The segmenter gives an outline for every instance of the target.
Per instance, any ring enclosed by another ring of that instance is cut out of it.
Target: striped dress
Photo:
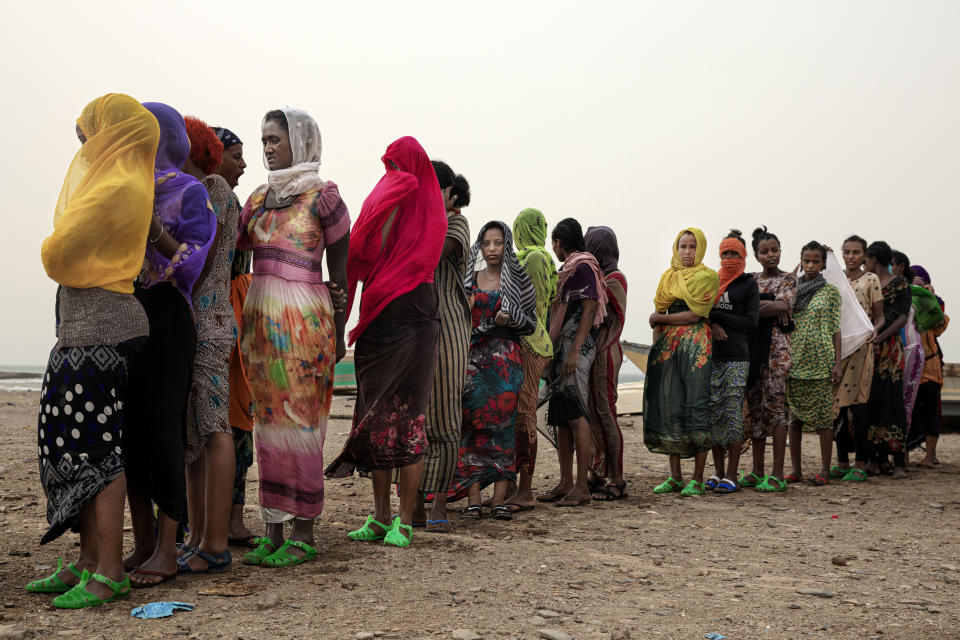
[[[471,320],[469,303],[463,282],[470,247],[468,222],[464,216],[455,212],[448,212],[447,238],[456,242],[459,249],[440,261],[434,278],[439,300],[440,336],[438,365],[426,418],[428,447],[419,487],[421,492],[428,493],[447,492],[457,467],[461,432],[462,400],[470,342]]]
[[[608,296],[607,319],[597,335],[598,352],[593,365],[590,389],[591,428],[593,456],[593,474],[605,479],[612,475],[612,470],[623,473],[623,438],[617,417],[617,389],[620,369],[623,359],[623,352],[620,342],[620,336],[624,327],[627,298],[627,283],[623,272],[616,270],[605,275]]]

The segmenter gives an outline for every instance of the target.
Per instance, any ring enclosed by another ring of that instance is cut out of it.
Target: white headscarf
[[[291,145],[293,164],[287,168],[268,172],[268,183],[278,198],[285,198],[302,193],[315,188],[321,188],[326,184],[319,176],[319,170],[322,146],[320,131],[316,121],[305,111],[285,106],[282,110],[287,120],[289,140]],[[264,155],[264,165],[269,171],[269,166]]]

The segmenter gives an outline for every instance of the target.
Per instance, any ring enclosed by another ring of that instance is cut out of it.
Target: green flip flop
[[[241,560],[242,564],[247,565],[258,566],[277,549],[269,537],[263,536],[252,541],[257,545],[254,550],[245,554]]]
[[[665,481],[653,489],[653,494],[665,494],[683,490],[682,489],[682,485],[671,476]]]
[[[80,582],[67,592],[57,596],[53,599],[53,606],[62,609],[79,609],[108,603],[129,596],[132,588],[128,574],[124,574],[124,581],[116,582],[98,573],[91,574],[85,569],[81,575]],[[91,579],[106,585],[113,592],[111,596],[102,599],[87,590],[86,586]]]
[[[706,492],[704,484],[693,479],[691,479],[681,492],[681,496],[684,497],[703,496]]]
[[[845,469],[841,469],[838,465],[835,465],[830,468],[829,474],[830,478],[835,479],[841,479],[846,475],[850,468]]]
[[[388,532],[392,527],[384,524],[376,520],[373,515],[369,515],[364,525],[358,529],[350,532],[346,535],[350,540],[357,541],[376,541],[383,540]],[[380,528],[381,532],[378,532],[370,525],[373,524]]]
[[[392,524],[383,539],[384,544],[400,547],[406,547],[411,544],[413,532],[413,526],[402,524],[399,517],[395,517]]]
[[[294,566],[301,564],[313,559],[318,555],[318,551],[306,542],[298,541],[287,539],[279,548],[261,562],[260,566],[274,568]],[[287,551],[288,547],[294,547],[299,549],[304,552],[304,556],[300,557]]]
[[[57,557],[57,568],[52,575],[48,577],[30,582],[25,587],[26,591],[33,593],[66,593],[74,587],[65,584],[59,576],[63,566],[62,558]],[[73,563],[69,563],[66,568],[75,576],[80,580],[82,576],[82,572],[76,568]]]
[[[788,488],[788,483],[772,475],[766,475],[760,484],[756,485],[755,490],[759,492],[768,493],[785,492]]]

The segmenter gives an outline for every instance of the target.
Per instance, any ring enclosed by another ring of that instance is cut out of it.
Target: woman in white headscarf
[[[244,563],[270,567],[292,566],[314,558],[313,520],[323,512],[323,445],[332,398],[334,365],[345,353],[343,305],[333,305],[321,271],[324,252],[331,279],[344,292],[351,218],[334,182],[323,181],[319,175],[321,140],[317,123],[304,111],[287,108],[266,113],[262,126],[262,138],[268,181],[253,192],[242,211],[237,249],[253,251],[253,276],[242,314],[241,349],[253,400],[254,428],[259,474],[261,515],[267,525],[266,536],[257,539],[258,548],[244,556]],[[292,520],[293,528],[286,538],[283,523]]]

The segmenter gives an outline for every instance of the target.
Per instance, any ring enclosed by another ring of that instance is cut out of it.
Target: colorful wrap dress
[[[251,195],[243,210],[237,248],[253,250],[253,276],[244,306],[241,341],[244,368],[249,379],[255,423],[254,434],[260,481],[259,497],[263,519],[270,524],[295,518],[311,519],[322,513],[324,495],[323,448],[332,398],[337,334],[329,291],[323,283],[322,260],[325,247],[343,238],[350,229],[350,216],[334,182],[296,195],[291,204],[277,208],[266,208],[267,185],[261,186]]]
[[[868,404],[870,423],[868,439],[883,452],[902,453],[907,424],[903,389],[905,354],[899,331],[880,343],[875,345],[875,369]],[[880,333],[900,316],[908,316],[912,302],[910,286],[902,276],[896,276],[882,288],[885,324]]]
[[[624,327],[627,302],[627,282],[623,273],[617,269],[604,275],[607,289],[607,314],[603,325],[599,328],[596,339],[598,347],[591,374],[590,395],[591,430],[593,459],[592,470],[597,477],[608,478],[612,469],[623,471],[623,435],[617,419],[617,392],[619,373],[623,360],[623,351],[619,340]]]
[[[458,500],[466,496],[470,487],[476,483],[482,489],[498,480],[516,480],[514,424],[517,412],[518,396],[524,380],[522,353],[517,340],[509,336],[510,330],[504,329],[503,333],[475,333],[472,337],[463,396],[462,432],[457,469],[448,493],[448,500]],[[473,293],[472,326],[476,327],[484,321],[494,318],[501,307],[501,292],[480,289],[474,280]]]
[[[792,362],[787,390],[788,406],[794,423],[800,423],[804,431],[812,432],[833,429],[833,388],[831,377],[836,355],[832,336],[840,331],[840,320],[842,299],[838,289],[833,285],[825,284],[812,297],[806,306],[794,314],[795,327],[790,344]]]

